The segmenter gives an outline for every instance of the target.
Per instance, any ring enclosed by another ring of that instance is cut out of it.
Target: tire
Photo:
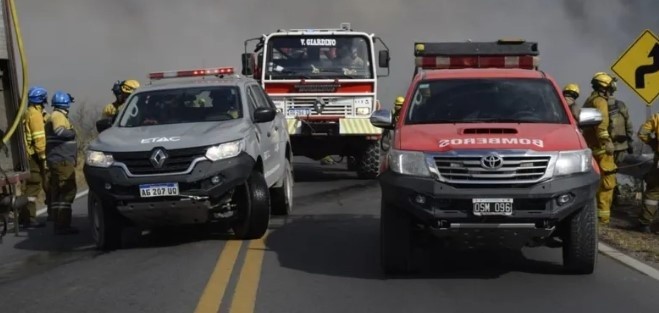
[[[258,239],[262,237],[268,229],[270,216],[270,196],[267,184],[262,173],[254,170],[238,194],[243,197],[239,202],[240,217],[236,224],[232,227],[235,234],[238,239],[247,240]]]
[[[383,272],[387,275],[407,274],[414,270],[412,253],[413,249],[413,242],[411,218],[408,214],[394,207],[386,205],[382,201],[381,205],[380,228],[380,242],[381,264]]]
[[[598,208],[594,200],[591,204],[587,205],[579,211],[571,216],[563,222],[563,240],[563,265],[565,270],[570,273],[577,274],[593,274],[597,259],[597,248],[598,240],[596,210]]]
[[[122,235],[124,224],[122,218],[113,206],[103,202],[94,192],[90,191],[88,195],[88,215],[90,220],[92,235],[94,239],[97,249],[102,250],[111,250],[120,249],[122,244]]]
[[[377,177],[379,173],[380,149],[380,141],[372,141],[367,147],[359,158],[357,172],[357,176],[362,179],[373,179]]]
[[[292,167],[291,163],[287,159],[285,167],[285,170],[282,176],[282,182],[280,187],[272,188],[271,193],[272,215],[288,215],[292,212],[293,206],[293,192],[294,180],[292,171]]]

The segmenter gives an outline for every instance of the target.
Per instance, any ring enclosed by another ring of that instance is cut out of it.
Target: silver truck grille
[[[455,156],[435,156],[434,159],[435,164],[441,177],[451,183],[464,183],[468,184],[473,183],[520,183],[537,181],[544,177],[551,160],[551,156],[515,156],[501,155],[488,159],[484,159],[491,155],[487,154],[483,155]]]
[[[155,168],[149,160],[153,151],[125,152],[113,153],[115,162],[123,164],[129,172],[128,174],[137,175],[176,173],[185,172],[191,165],[195,159],[203,157],[208,147],[194,147],[181,149],[165,150],[168,156],[161,168]]]
[[[354,114],[353,109],[352,102],[348,103],[346,102],[340,103],[335,103],[339,100],[345,100],[350,98],[331,97],[309,98],[294,97],[296,98],[283,98],[286,110],[286,116],[294,116],[304,110],[310,110],[310,116],[341,116],[352,115]],[[319,106],[317,103],[318,100]]]

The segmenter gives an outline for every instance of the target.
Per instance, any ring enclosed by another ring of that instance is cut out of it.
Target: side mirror
[[[108,118],[103,119],[99,120],[96,123],[96,128],[98,132],[99,133],[100,133],[107,129],[111,127],[113,123],[113,120]]]
[[[372,125],[379,128],[388,129],[394,129],[393,119],[392,114],[390,110],[382,109],[374,111],[370,118],[370,121]]]
[[[251,60],[252,54],[248,53],[244,53],[241,55],[242,67],[242,75],[248,76],[253,74],[253,70]]]
[[[390,59],[389,52],[388,50],[380,50],[378,55],[378,59],[379,67],[384,68],[388,68]]]
[[[263,123],[273,121],[276,116],[277,112],[276,109],[272,108],[268,108],[260,107],[262,108],[257,108],[254,112],[253,118],[255,123]]]
[[[581,108],[579,118],[579,127],[588,127],[595,126],[601,123],[603,119],[602,115],[597,109],[593,108]]]

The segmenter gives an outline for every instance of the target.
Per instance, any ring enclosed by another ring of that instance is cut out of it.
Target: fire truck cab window
[[[503,79],[444,79],[420,82],[413,96],[410,108],[406,115],[405,124],[411,124],[503,122],[520,123],[569,123],[568,117],[561,103],[560,96],[549,81],[542,79],[526,79],[507,78]]]
[[[306,35],[302,36],[275,36],[270,39],[267,46],[266,67],[266,79],[322,78],[339,78],[343,77],[367,79],[373,77],[373,63],[369,52],[371,43],[369,37],[354,35],[328,36],[318,35]]]

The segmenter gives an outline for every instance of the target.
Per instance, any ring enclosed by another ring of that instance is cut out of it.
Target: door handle
[[[267,137],[271,137],[271,132],[267,132]]]

